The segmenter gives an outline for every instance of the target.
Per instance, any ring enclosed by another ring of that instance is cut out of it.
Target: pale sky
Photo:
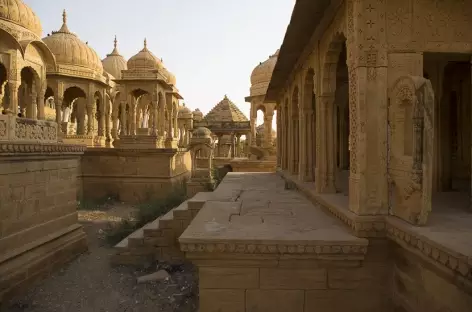
[[[226,95],[248,116],[250,104],[244,102],[244,97],[249,95],[250,75],[255,66],[264,61],[280,47],[294,6],[295,0],[116,0],[24,0],[41,19],[44,35],[60,28],[62,21],[62,11],[66,8],[69,29],[95,49],[102,59],[113,50],[114,35],[118,36],[118,47],[121,54],[128,59],[142,49],[144,38],[147,37],[148,47],[157,57],[162,58],[167,69],[177,76],[177,86],[184,98],[186,105],[192,109],[199,108],[205,114]]]

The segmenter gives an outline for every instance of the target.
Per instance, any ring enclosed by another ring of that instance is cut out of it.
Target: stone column
[[[56,118],[56,122],[58,126],[58,135],[61,135],[62,131],[62,108],[63,98],[57,97],[56,95],[54,102],[55,102]]]
[[[35,91],[34,88],[31,90],[30,97],[30,103],[27,104],[28,111],[27,112],[26,117],[32,119],[38,119],[37,100],[37,94],[36,89]]]
[[[304,102],[304,106],[300,113],[301,118],[300,133],[300,138],[301,142],[300,147],[300,164],[299,177],[301,181],[313,181],[313,157],[312,153],[314,140],[312,131],[313,115],[313,109],[309,107]]]
[[[168,116],[167,133],[167,140],[173,140],[173,107],[172,110],[168,111]]]
[[[18,94],[19,82],[15,81],[11,81],[8,83],[9,93],[9,100],[10,100],[8,108],[9,113],[15,116],[17,116],[18,112],[18,104],[19,106],[18,99]]]
[[[277,106],[276,129],[277,133],[276,141],[277,163],[277,168],[282,168],[282,158],[281,147],[282,149],[281,139],[282,135],[281,130],[281,111],[279,103]]]
[[[41,89],[40,91],[40,95],[37,97],[38,105],[38,115],[37,115],[39,120],[44,120],[45,118],[45,102],[44,95],[46,91],[45,89]]]
[[[85,123],[86,107],[85,99],[81,98],[80,98],[76,100],[77,104],[77,135],[85,135],[86,130],[85,132],[86,127]]]
[[[121,122],[121,127],[120,136],[125,136],[128,134],[127,131],[127,120],[126,107],[126,103],[127,102],[123,101],[121,103],[121,119],[120,124]]]
[[[96,110],[95,100],[94,97],[88,99],[86,109],[88,119],[87,122],[87,135],[94,135],[94,122]]]
[[[100,112],[98,128],[98,136],[104,136],[106,135],[104,134],[109,132],[107,131],[109,127],[107,127],[106,118],[107,120],[106,115],[107,114],[105,111],[105,105],[103,105]]]
[[[251,132],[249,144],[251,146],[256,145],[256,131],[257,117],[251,116],[250,124],[251,130]]]
[[[221,134],[217,134],[218,139],[217,150],[216,157],[221,157],[221,144],[222,136]]]
[[[272,110],[270,113],[266,113],[264,117],[264,142],[262,146],[268,148],[270,148],[272,145],[272,140],[273,140],[272,136],[272,132],[273,114],[274,114]]]
[[[320,97],[318,101],[317,101],[320,114],[317,114],[317,118],[316,122],[319,126],[320,149],[319,150],[320,154],[316,156],[317,163],[316,184],[316,190],[320,193],[335,193],[336,191],[334,182],[335,162],[335,139],[334,135],[335,131],[334,124],[334,94],[327,94]]]
[[[113,103],[112,112],[112,123],[111,136],[115,141],[118,137],[118,125],[119,115],[118,117],[119,111],[119,103]]]
[[[231,135],[231,158],[235,158],[235,135],[233,132]]]
[[[159,135],[164,138],[166,126],[165,123],[165,110],[167,106],[166,102],[166,98],[165,94],[163,95],[162,95],[159,101],[160,110],[159,111],[159,119],[160,121],[158,127],[159,125]]]
[[[241,134],[236,134],[236,146],[235,157],[240,157],[240,144]]]
[[[152,113],[153,111],[152,117],[153,121],[152,122],[153,129],[152,133],[154,136],[158,136],[160,135],[159,128],[159,117],[158,102],[156,99],[154,102],[153,100]]]

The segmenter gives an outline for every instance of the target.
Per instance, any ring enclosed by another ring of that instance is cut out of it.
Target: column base
[[[170,138],[166,138],[165,141],[165,148],[170,148],[174,149],[178,148],[178,141],[176,139]]]
[[[104,147],[106,146],[105,139],[107,139],[103,136],[95,136],[93,140],[93,146],[96,147]]]
[[[114,146],[118,145],[122,149],[149,149],[164,148],[164,146],[162,138],[158,136],[152,135],[145,136],[145,135],[134,136],[130,135],[120,136],[119,142]]]

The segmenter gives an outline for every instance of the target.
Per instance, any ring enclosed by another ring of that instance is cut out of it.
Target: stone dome
[[[144,48],[139,52],[128,60],[127,64],[128,70],[133,71],[145,71],[162,70],[163,68],[162,62],[150,51],[147,48],[147,41],[145,38],[144,43]]]
[[[36,36],[41,37],[42,35],[42,28],[40,20],[32,10],[29,6],[28,6],[21,0],[9,0],[7,1],[2,1],[2,5],[0,7],[0,19],[7,21],[25,28],[35,34]]]
[[[211,138],[211,132],[208,128],[204,127],[198,127],[193,133],[193,137],[198,138]]]
[[[52,32],[52,35],[43,38],[43,42],[47,45],[56,58],[57,65],[75,66],[89,69],[101,74],[103,73],[103,66],[99,56],[90,46],[79,39],[77,35],[73,33],[68,29],[67,22],[67,16],[64,9],[63,18],[63,24],[59,31]]]
[[[182,107],[179,108],[178,114],[178,118],[185,119],[192,119],[193,117],[193,115],[190,109],[185,106],[185,104],[183,104]]]
[[[260,125],[256,128],[256,135],[259,136],[263,137],[264,136],[265,128],[265,123],[264,123]],[[273,139],[276,138],[277,133],[276,132],[273,128],[271,131],[272,133],[272,137]]]
[[[114,46],[114,50],[109,54],[108,54],[106,58],[102,60],[102,63],[105,71],[110,74],[114,77],[118,79],[121,79],[121,71],[127,69],[127,63],[123,56],[118,52],[117,45],[117,39],[115,35]]]
[[[164,67],[163,67],[162,71],[161,71],[163,75],[167,80],[168,84],[174,85],[175,87],[176,83],[176,79],[175,75],[174,75]]]
[[[197,108],[193,113],[193,117],[195,121],[200,122],[203,118],[203,113]]]
[[[268,87],[271,80],[272,74],[276,64],[279,53],[279,49],[274,54],[269,57],[265,62],[259,64],[253,71],[251,75],[251,96],[265,95]]]

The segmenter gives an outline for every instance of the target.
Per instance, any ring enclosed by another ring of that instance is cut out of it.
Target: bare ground
[[[79,212],[79,218],[83,224],[89,240],[89,252],[82,255],[59,271],[37,285],[33,285],[29,292],[20,297],[12,299],[3,311],[16,312],[149,312],[192,312],[197,311],[198,289],[194,267],[188,263],[172,264],[160,263],[146,269],[139,269],[127,267],[110,267],[109,262],[109,257],[114,251],[104,243],[103,230],[106,226],[106,222],[117,221],[129,214],[132,209],[122,206],[103,211],[83,211]],[[137,285],[136,279],[140,276],[155,272],[159,267],[167,270],[171,275],[170,280]]]

